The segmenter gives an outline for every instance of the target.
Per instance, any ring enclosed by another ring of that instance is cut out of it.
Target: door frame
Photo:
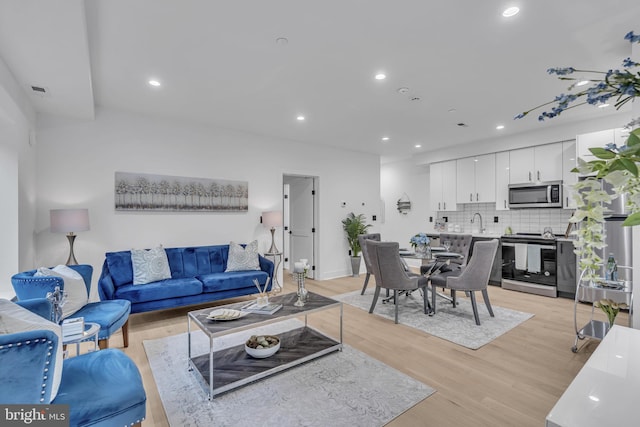
[[[288,209],[284,208],[287,201],[285,191],[285,186],[287,178],[307,178],[312,180],[312,187],[314,191],[312,213],[313,211],[312,226],[315,230],[312,234],[312,255],[308,262],[312,267],[307,276],[308,278],[317,280],[319,276],[320,265],[319,246],[320,235],[319,220],[320,216],[319,201],[319,176],[294,173],[283,173],[282,182],[282,200],[283,222],[282,235],[283,242],[283,246],[289,253],[285,252],[283,256],[283,270],[291,267],[291,260],[289,259],[291,245],[289,241],[289,212],[291,208],[290,204]]]

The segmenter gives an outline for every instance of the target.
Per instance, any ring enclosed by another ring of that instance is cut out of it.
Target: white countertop
[[[548,415],[546,421],[546,427],[580,427],[625,426],[640,425],[640,330],[615,325],[608,333]]]
[[[429,236],[438,236],[441,234],[448,234],[455,235],[470,234],[474,237],[494,238],[498,238],[502,237],[502,234],[494,233],[470,233],[460,232],[438,231],[430,231],[432,232],[427,232],[425,233]]]

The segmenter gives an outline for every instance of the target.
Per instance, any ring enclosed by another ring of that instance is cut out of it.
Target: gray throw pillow
[[[258,247],[258,241],[254,240],[244,248],[240,245],[232,241],[229,245],[229,254],[227,264],[226,272],[237,271],[260,270]]]
[[[133,284],[135,285],[148,283],[171,278],[171,273],[166,253],[162,246],[147,250],[141,249],[142,250],[131,249],[131,258],[133,269]]]

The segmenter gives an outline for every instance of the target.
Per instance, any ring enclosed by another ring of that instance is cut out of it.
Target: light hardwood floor
[[[591,339],[576,355],[570,351],[575,336],[573,324],[573,300],[532,295],[489,286],[491,304],[536,314],[531,319],[478,350],[471,350],[350,306],[344,305],[344,342],[353,347],[436,389],[435,393],[389,423],[389,427],[441,426],[543,426],[547,414],[599,343]],[[147,417],[142,427],[169,426],[142,344],[143,340],[173,335],[187,331],[186,312],[213,304],[198,306],[132,315],[129,324],[129,347],[123,350],[134,360],[141,372],[147,394]],[[324,281],[307,280],[307,289],[329,297],[361,288],[364,278],[362,274],[358,279],[350,277]],[[335,314],[329,312],[314,314],[314,326],[333,334],[337,333]],[[580,304],[578,312],[582,322],[587,322],[591,311],[590,305]],[[293,292],[296,286],[285,271],[285,292]],[[118,332],[111,340],[111,347],[122,348],[122,338]],[[616,322],[626,326],[629,317],[621,312]],[[329,417],[326,425],[332,425]],[[597,317],[605,319],[600,312]]]

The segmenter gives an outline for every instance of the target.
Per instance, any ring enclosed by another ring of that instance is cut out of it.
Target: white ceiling
[[[622,38],[629,31],[640,32],[640,3],[636,0],[487,0],[393,1],[371,0],[327,0],[316,2],[296,0],[240,0],[234,1],[194,0],[0,0],[0,55],[31,98],[37,111],[73,118],[93,119],[96,105],[163,117],[172,117],[308,143],[322,144],[375,153],[389,159],[436,149],[614,113],[614,109],[578,108],[542,125],[534,117],[513,121],[515,114],[553,98],[569,86],[546,74],[547,67],[564,66],[600,70],[615,68],[631,53],[631,45]],[[500,13],[510,5],[519,5],[521,12],[509,20]],[[45,86],[48,91],[45,97],[32,93],[30,85]],[[146,83],[152,77],[162,82],[161,88],[152,88]],[[388,79],[377,82],[373,76],[383,70]],[[280,36],[288,39],[286,46],[275,43]],[[300,113],[308,118],[302,123],[295,119]],[[406,94],[397,93],[400,86],[410,89]],[[507,126],[501,131],[494,129],[499,123]],[[383,135],[392,139],[381,143]]]

